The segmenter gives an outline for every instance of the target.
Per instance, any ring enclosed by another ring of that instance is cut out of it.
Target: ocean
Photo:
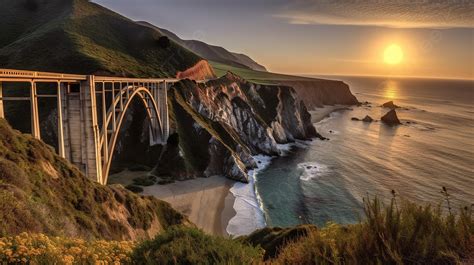
[[[376,196],[387,202],[392,198],[391,191],[395,190],[398,197],[421,203],[442,204],[444,198],[440,192],[443,186],[448,187],[453,207],[470,206],[474,200],[474,81],[403,78],[361,77],[336,77],[329,78],[341,80],[347,83],[360,102],[368,101],[368,105],[343,108],[315,124],[319,133],[331,140],[327,141],[317,140],[293,144],[287,156],[273,158],[267,167],[260,170],[255,176],[255,196],[250,207],[255,217],[258,208],[264,219],[255,228],[265,225],[282,227],[310,223],[321,226],[328,222],[347,224],[356,222],[363,217],[363,198]],[[378,120],[389,110],[379,106],[390,100],[402,107],[396,111],[403,125],[392,127],[383,124]],[[372,123],[351,120],[352,116],[362,119],[366,114],[378,121]],[[236,218],[233,226],[242,225],[246,218]]]

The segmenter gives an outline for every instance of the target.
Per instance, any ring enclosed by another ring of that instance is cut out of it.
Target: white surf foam
[[[270,164],[272,157],[262,155],[253,156],[258,166],[255,170],[249,171],[249,184],[239,183],[235,183],[233,187],[230,190],[235,198],[234,206],[233,207],[237,214],[230,220],[226,230],[228,234],[234,237],[243,235],[247,235],[258,229],[266,227],[266,225],[263,208],[260,197],[256,188],[256,176],[258,172],[266,168]]]
[[[320,164],[315,162],[304,162],[306,163],[301,163],[297,165],[297,168],[303,170],[303,172],[300,177],[301,180],[306,181],[317,179],[326,175],[329,171],[328,167],[325,165]]]

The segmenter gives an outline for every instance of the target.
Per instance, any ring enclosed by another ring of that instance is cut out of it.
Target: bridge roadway
[[[41,139],[41,134],[38,99],[45,98],[55,98],[57,107],[57,151],[59,155],[74,164],[90,178],[102,184],[106,184],[117,140],[121,126],[127,114],[127,110],[133,99],[137,98],[143,103],[150,121],[150,145],[166,143],[169,133],[169,122],[167,100],[167,89],[180,80],[171,78],[153,78],[149,79],[99,76],[27,71],[6,69],[0,69],[0,118],[5,118],[4,102],[13,101],[30,101],[31,133],[34,138]],[[29,89],[29,95],[16,96],[12,91],[20,91],[22,87]]]

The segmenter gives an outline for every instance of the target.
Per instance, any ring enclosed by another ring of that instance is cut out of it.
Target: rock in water
[[[381,118],[382,122],[390,126],[399,125],[401,124],[400,120],[398,118],[395,110],[393,109],[391,110]]]
[[[384,103],[382,106],[382,107],[392,109],[392,110],[395,109],[400,108],[399,106],[395,105],[393,101],[391,101]]]
[[[369,123],[373,122],[373,118],[368,115],[367,115],[361,120],[364,122],[368,122]]]
[[[351,120],[354,121],[360,121],[360,119],[355,117],[352,117]]]

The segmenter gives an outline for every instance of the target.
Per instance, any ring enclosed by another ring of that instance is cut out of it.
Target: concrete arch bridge
[[[119,132],[132,100],[137,99],[144,104],[149,121],[150,145],[166,143],[169,133],[169,124],[167,100],[167,89],[180,80],[176,79],[144,79],[65,74],[4,69],[0,69],[0,118],[5,118],[4,102],[11,101],[30,101],[31,133],[35,138],[41,139],[38,98],[55,98],[57,106],[57,148],[59,155],[67,159],[78,167],[90,178],[102,184],[106,184]],[[18,86],[27,87],[29,91],[29,96],[7,96],[3,88],[8,83],[18,83]],[[42,92],[39,84],[46,83],[55,88],[53,93]]]

